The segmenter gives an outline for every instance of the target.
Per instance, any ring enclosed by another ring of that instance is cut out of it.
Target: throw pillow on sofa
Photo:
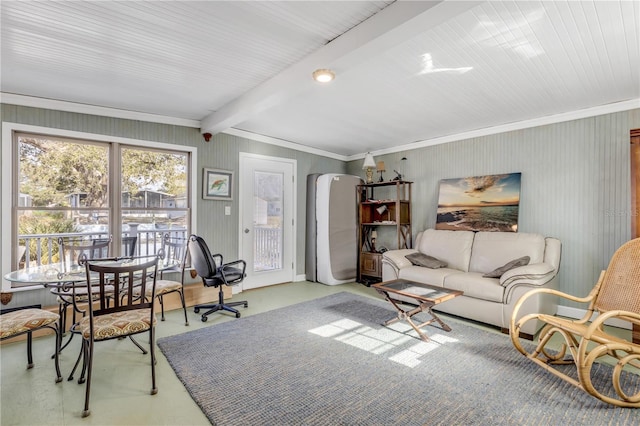
[[[441,268],[447,266],[447,263],[440,260],[434,257],[418,252],[419,253],[413,253],[405,256],[413,265],[425,267],[433,269]]]
[[[500,267],[493,270],[493,271],[483,274],[483,277],[488,278],[499,278],[508,271],[517,267],[528,265],[530,260],[530,256],[525,256],[515,259]]]

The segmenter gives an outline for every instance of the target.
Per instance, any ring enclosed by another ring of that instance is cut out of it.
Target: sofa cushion
[[[465,296],[495,302],[502,303],[505,287],[501,286],[498,279],[494,278],[483,278],[481,273],[475,272],[452,274],[445,277],[444,282],[444,287],[448,289],[463,291]]]
[[[471,251],[473,244],[474,236],[474,232],[470,231],[455,231],[427,229],[420,238],[420,245],[417,247],[420,252],[446,262],[449,268],[465,272],[469,271],[469,261],[471,257]],[[483,272],[491,270],[492,268]]]
[[[418,282],[442,287],[445,277],[454,274],[461,274],[459,271],[448,268],[431,269],[413,265],[411,266],[405,267],[400,270],[398,278],[400,278]]]
[[[544,237],[538,234],[528,233],[494,232],[478,232],[475,236],[473,244],[473,248],[470,261],[469,270],[476,272],[486,273],[495,269],[519,257],[530,256],[530,264],[542,263],[544,261],[545,241]]]
[[[488,278],[500,278],[503,274],[512,269],[522,266],[528,265],[530,260],[530,256],[524,256],[513,260],[497,268],[492,271],[483,274],[483,277]]]
[[[422,253],[416,252],[418,253],[414,253],[404,256],[414,265],[434,269],[442,268],[447,266],[446,262],[444,262],[434,257]]]

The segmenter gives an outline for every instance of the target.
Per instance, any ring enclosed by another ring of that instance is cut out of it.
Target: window
[[[192,156],[196,148],[146,143],[127,140],[100,140],[14,131],[12,135],[12,171],[8,177],[3,169],[3,188],[7,188],[5,181],[11,182],[11,221],[10,263],[3,262],[3,274],[22,267],[59,262],[58,238],[88,241],[112,237],[111,255],[119,256],[156,254],[162,245],[162,238],[165,233],[187,237],[191,231],[192,199]],[[3,190],[3,203],[8,198]],[[3,241],[3,255],[7,251]],[[3,226],[3,233],[9,228]]]
[[[184,153],[170,152],[163,152],[156,150],[126,147],[120,150],[120,172],[121,216],[120,229],[131,237],[137,237],[136,248],[139,254],[155,253],[161,246],[162,236],[166,231],[186,238],[189,234],[188,214],[189,210],[188,197],[188,158]]]

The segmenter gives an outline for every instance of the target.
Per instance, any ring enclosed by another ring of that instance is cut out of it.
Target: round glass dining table
[[[51,288],[51,291],[58,296],[71,294],[71,287],[78,286],[87,286],[86,281],[86,267],[77,263],[64,262],[30,267],[10,272],[4,275],[5,279],[11,282],[16,282],[37,285],[41,285]],[[145,256],[134,258],[124,258],[113,260],[100,261],[101,264],[137,265],[148,262],[152,256]],[[157,266],[157,272],[169,270],[176,267],[178,263],[174,260],[160,259]],[[64,313],[61,313],[59,326],[63,333],[66,331],[66,308],[64,308]],[[60,336],[61,343],[60,350],[61,352],[70,342],[73,337],[73,333],[66,343],[62,346],[62,333]],[[75,321],[75,311],[74,313],[74,323]]]
[[[4,279],[11,282],[28,283],[36,285],[41,285],[67,283],[81,282],[86,281],[86,275],[85,266],[74,263],[62,263],[46,264],[26,268],[10,272],[4,275]],[[124,258],[117,260],[103,261],[106,263],[114,263],[131,265],[135,265],[148,262],[150,257],[140,257],[136,258]],[[158,272],[170,269],[176,266],[175,261],[161,259],[158,263]]]

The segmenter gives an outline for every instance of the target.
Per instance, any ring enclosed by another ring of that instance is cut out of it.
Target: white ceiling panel
[[[354,155],[476,130],[633,100],[640,100],[640,1],[421,1],[216,1],[30,2],[2,1],[1,5],[1,92],[202,121],[202,131],[218,132],[234,128],[342,155]],[[310,74],[317,67],[333,68],[338,78],[325,86],[311,81]]]
[[[235,126],[251,132],[269,134],[271,123],[292,119],[286,129],[279,129],[278,137],[351,154],[403,144],[638,98],[640,94],[640,62],[638,52],[638,3],[593,2],[485,2],[445,22],[397,45],[340,74],[323,95],[301,96]]]
[[[75,1],[71,2],[43,1],[25,2],[3,1],[1,5],[2,17],[2,62],[1,89],[5,92],[195,119],[201,118],[280,72],[374,14],[390,2],[342,2],[144,1]]]

